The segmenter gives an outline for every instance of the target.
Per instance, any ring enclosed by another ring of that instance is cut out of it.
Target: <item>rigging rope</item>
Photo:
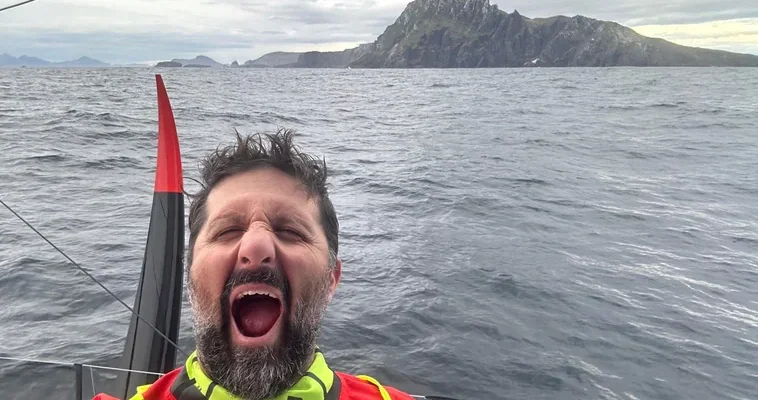
[[[23,358],[8,357],[0,356],[0,360],[34,363],[47,364],[52,365],[73,366],[79,363],[61,361],[51,360],[43,360]],[[166,374],[161,373],[128,369],[114,367],[110,367],[90,364],[79,364],[84,367],[88,367],[92,369],[97,369],[110,370],[122,372],[130,372],[146,374],[150,375],[161,376]]]
[[[37,0],[25,0],[25,1],[1,8],[0,7],[0,12],[17,7],[30,3]]]
[[[148,321],[119,298],[110,290],[60,249],[49,240],[1,199],[0,198],[0,203],[4,206],[23,222],[38,235],[61,254],[77,268],[102,288],[116,300],[150,327],[163,338],[165,339],[186,357],[190,356],[173,341],[164,334]]]

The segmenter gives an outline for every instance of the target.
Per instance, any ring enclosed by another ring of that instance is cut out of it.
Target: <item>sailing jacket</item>
[[[413,397],[394,388],[382,385],[373,378],[363,375],[355,376],[340,372],[333,371],[329,368],[321,351],[317,349],[313,362],[304,376],[284,393],[270,400],[413,400]],[[208,378],[200,368],[196,352],[193,352],[183,366],[170,372],[151,384],[139,387],[136,394],[129,400],[241,400]],[[105,394],[99,394],[92,400],[119,400]]]

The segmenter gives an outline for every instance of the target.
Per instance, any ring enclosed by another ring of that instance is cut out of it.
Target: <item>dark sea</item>
[[[758,69],[700,68],[648,68],[435,70],[141,69],[0,69],[0,198],[128,304],[134,302],[151,210],[156,150],[157,117],[154,73],[163,74],[176,117],[188,192],[197,189],[198,163],[206,153],[233,140],[235,128],[245,134],[293,127],[297,141],[305,150],[327,158],[331,194],[341,225],[342,282],[328,312],[319,343],[334,369],[369,375],[413,394],[435,394],[464,399],[750,399],[758,398]],[[113,365],[121,352],[131,314],[4,208],[0,208],[0,356]],[[72,399],[75,385],[72,367],[0,361],[1,399]],[[190,314],[185,301],[180,344],[189,351],[193,345]],[[108,372],[94,371],[95,382],[108,378]]]

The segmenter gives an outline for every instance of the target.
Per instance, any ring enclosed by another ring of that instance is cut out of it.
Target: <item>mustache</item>
[[[227,280],[221,298],[223,305],[222,310],[228,310],[231,293],[235,288],[241,285],[253,283],[265,284],[278,289],[282,292],[283,298],[281,299],[286,310],[290,302],[290,286],[288,280],[282,270],[266,266],[262,266],[254,269],[247,268],[233,271]]]

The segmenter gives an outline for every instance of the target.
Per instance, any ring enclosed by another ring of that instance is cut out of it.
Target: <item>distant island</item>
[[[170,61],[159,62],[155,67],[180,67],[197,68],[220,67],[226,66],[206,56],[200,55],[192,59],[174,59]]]
[[[556,16],[548,18],[528,18],[515,11],[509,14],[486,0],[414,0],[408,4],[399,17],[373,43],[365,43],[353,48],[335,52],[273,52],[240,64],[236,60],[230,64],[222,64],[202,54],[192,59],[175,59],[158,63],[153,67],[164,68],[433,68],[535,67],[680,66],[725,66],[758,67],[758,56],[678,45],[662,39],[646,37],[618,23],[598,20],[582,16]],[[0,67],[32,66],[37,67],[106,67],[112,65],[86,57],[71,61],[53,63],[38,58],[22,56],[18,58],[3,53],[0,57]]]
[[[261,68],[276,67],[284,65],[296,63],[301,53],[274,52],[265,55],[255,60],[248,61],[241,65],[235,60],[227,67],[235,68],[241,67],[246,68]],[[199,55],[192,60],[180,59],[174,59],[170,61],[163,61],[156,64],[155,67],[171,67],[175,68],[186,67],[211,67],[215,68],[228,66],[220,63],[211,58],[203,55]]]
[[[81,57],[75,60],[59,62],[53,62],[38,58],[25,56],[17,57],[12,56],[6,53],[0,55],[0,67],[82,67],[108,67],[112,65],[101,61],[86,57]]]
[[[158,67],[183,67],[182,63],[173,61],[163,61],[165,62],[160,62],[155,66]]]

